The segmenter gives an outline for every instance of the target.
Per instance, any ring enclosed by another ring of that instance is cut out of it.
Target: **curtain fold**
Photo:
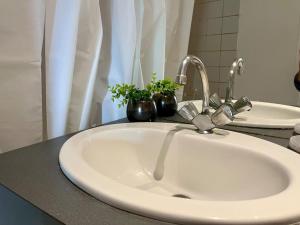
[[[7,151],[37,142],[42,141],[42,107],[41,84],[41,54],[43,43],[45,4],[38,0],[19,1],[17,0],[2,0],[0,3],[0,27],[1,31],[0,36],[0,152]]]
[[[89,124],[89,118],[94,90],[103,32],[102,27],[99,3],[97,0],[73,1],[64,1],[50,2],[46,12],[46,34],[45,32],[46,48],[45,54],[46,62],[46,87],[47,99],[46,97],[47,110],[48,138],[59,136],[68,132],[72,132],[88,128]],[[60,22],[64,19],[64,23]]]
[[[98,104],[101,106],[102,116],[102,121],[103,123],[122,118],[126,116],[125,113],[124,107],[119,109],[116,103],[112,103],[110,94],[107,90],[108,85],[114,85],[118,83],[131,83],[132,79],[133,62],[136,42],[136,28],[135,9],[134,0],[114,0],[108,1],[104,0],[100,0],[100,6],[103,17],[103,28],[104,32],[103,41],[104,41],[103,45],[111,47],[109,48],[101,50],[101,56],[98,73],[101,78],[101,95],[105,94],[103,100]]]
[[[141,52],[142,36],[142,32],[144,16],[144,2],[139,0],[135,0],[135,8],[136,28],[136,41],[133,62],[132,78],[131,83],[135,84],[138,88],[143,88],[144,86],[144,82],[142,74],[141,59]]]
[[[167,15],[166,6],[166,0],[155,1],[149,0],[144,0],[144,17],[142,30],[141,51],[141,61],[142,73],[143,79],[146,85],[149,81],[150,83],[152,73],[155,72],[158,79],[163,79],[165,70],[166,35],[167,29],[166,19]]]
[[[89,119],[91,108],[94,91],[96,77],[99,60],[103,34],[99,2],[95,0],[86,0],[81,2],[81,6],[79,20],[77,43],[77,47],[74,65],[74,75],[73,79],[68,121],[67,132],[71,132],[85,129],[89,127]]]
[[[77,43],[78,27],[80,11],[80,0],[67,0],[63,1],[57,1],[52,3],[53,7],[46,9],[46,15],[53,15],[53,18],[46,16],[45,39],[45,49],[46,83],[47,120],[48,136],[50,138],[63,135],[66,131],[67,122],[68,118],[69,106],[71,99],[72,86],[74,70]],[[50,12],[47,10],[54,10],[54,12]],[[50,24],[52,25],[50,27],[46,26]]]
[[[159,79],[164,78],[165,74],[175,75],[179,62],[187,53],[189,32],[193,8],[193,0],[162,0],[158,1],[146,0],[66,0],[62,1],[52,0],[39,1],[35,0],[29,0],[25,3],[15,0],[2,0],[0,6],[0,104],[5,107],[0,107],[0,152],[9,150],[41,141],[43,137],[51,138],[87,128],[91,126],[125,117],[125,107],[119,109],[112,101],[107,87],[119,83],[130,83],[142,88],[150,81],[153,72],[157,73]]]
[[[182,60],[186,55],[188,51],[188,46],[190,34],[192,17],[193,15],[194,0],[184,0],[186,1],[178,0],[166,0],[166,20],[167,24],[166,31],[166,43],[165,71],[165,75],[169,77],[174,80],[178,71],[178,67]],[[180,101],[182,100],[183,92],[183,88],[176,91],[177,100]]]

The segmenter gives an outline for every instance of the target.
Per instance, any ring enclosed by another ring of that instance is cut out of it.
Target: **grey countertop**
[[[137,215],[118,209],[96,199],[74,185],[65,177],[60,169],[58,161],[58,157],[60,149],[64,142],[74,134],[71,134],[19,149],[0,155],[0,182],[3,187],[30,204],[32,207],[37,208],[47,215],[56,219],[60,224],[81,225],[122,225],[126,224],[135,225],[166,225],[171,223],[163,222]],[[278,136],[278,130],[267,129],[264,135],[263,132],[255,133],[250,128],[250,133],[245,127],[241,132],[271,141],[286,147],[288,143],[288,137],[292,134],[291,130],[280,131]],[[14,223],[8,224],[5,220],[6,215],[1,214],[1,203],[3,196],[0,188],[0,225],[13,225],[19,223]],[[179,120],[175,117],[169,119],[175,122]],[[126,120],[120,120],[119,122],[126,122]],[[51,224],[46,222],[41,224]]]

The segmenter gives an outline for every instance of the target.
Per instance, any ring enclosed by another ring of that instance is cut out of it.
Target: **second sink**
[[[232,123],[228,124],[228,125],[248,127],[267,128],[280,128],[289,129],[294,128],[295,124],[300,123],[300,108],[296,107],[278,104],[272,103],[263,102],[255,101],[251,101],[253,106],[251,110],[252,111],[242,112],[236,115]],[[194,100],[192,101],[200,111],[202,107],[202,100]],[[186,102],[181,102],[178,104],[178,108],[182,107]]]

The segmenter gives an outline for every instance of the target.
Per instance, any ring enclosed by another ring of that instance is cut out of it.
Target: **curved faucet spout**
[[[228,86],[226,90],[226,95],[225,102],[232,102],[233,99],[234,87],[235,74],[241,75],[243,74],[244,66],[244,61],[242,58],[238,58],[240,59],[236,59],[232,64],[229,73],[229,79]]]
[[[182,61],[179,68],[178,74],[176,77],[176,82],[179,84],[185,85],[187,80],[187,69],[190,64],[196,66],[198,72],[199,72],[202,83],[203,95],[202,115],[203,114],[208,114],[209,112],[209,99],[210,95],[208,79],[206,70],[204,65],[202,61],[197,57],[192,55],[187,55]]]

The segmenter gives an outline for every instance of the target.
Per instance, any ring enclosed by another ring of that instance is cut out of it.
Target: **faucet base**
[[[204,130],[204,131],[198,129],[197,132],[201,134],[212,134],[213,132],[213,130],[212,129],[208,130]]]

